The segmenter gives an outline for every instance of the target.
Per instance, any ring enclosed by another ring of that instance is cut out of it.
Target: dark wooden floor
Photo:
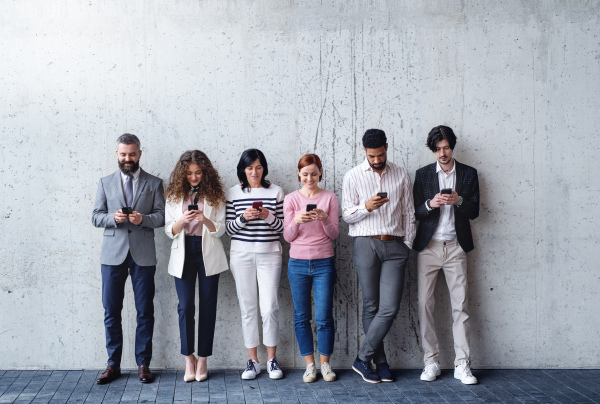
[[[135,371],[125,372],[121,378],[109,385],[100,386],[93,383],[100,371],[94,370],[72,371],[0,371],[0,403],[193,403],[345,403],[395,402],[421,403],[600,403],[600,370],[475,370],[474,374],[479,378],[480,385],[466,386],[454,379],[452,370],[445,370],[437,381],[427,383],[419,380],[420,370],[403,370],[395,372],[396,381],[392,383],[369,384],[365,382],[352,370],[337,370],[339,381],[327,383],[320,380],[313,384],[302,383],[302,370],[286,370],[284,379],[272,381],[264,371],[256,380],[244,381],[240,380],[240,371],[222,370],[210,371],[208,381],[200,383],[184,383],[182,371],[156,371],[157,379],[151,384],[140,384]]]

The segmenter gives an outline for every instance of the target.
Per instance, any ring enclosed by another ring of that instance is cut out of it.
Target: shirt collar
[[[132,178],[134,181],[138,179],[140,175],[141,171],[141,168],[137,168],[139,169],[134,173],[133,172]],[[123,181],[126,181],[127,177],[124,173],[120,171],[121,177]]]
[[[443,170],[440,165],[438,160],[437,162],[436,160],[436,173],[439,173],[441,170],[443,173]],[[445,175],[449,175],[455,172],[456,166],[456,162],[453,158],[453,167],[449,173]]]
[[[366,157],[364,161],[361,165],[362,170],[365,171],[370,171],[375,172],[375,169],[374,171],[369,163],[367,158]],[[390,163],[388,160],[385,167],[382,172],[382,173],[386,172],[387,169]]]

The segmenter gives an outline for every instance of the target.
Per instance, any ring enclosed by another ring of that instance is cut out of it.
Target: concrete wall
[[[229,188],[236,182],[234,169],[241,151],[252,146],[265,150],[271,169],[270,179],[290,192],[296,189],[295,166],[302,153],[316,152],[325,163],[323,186],[341,195],[343,174],[364,159],[359,139],[368,127],[384,128],[390,139],[389,159],[412,172],[435,159],[423,144],[429,128],[442,123],[453,126],[459,138],[454,157],[480,170],[481,214],[472,224],[477,248],[469,256],[473,367],[599,367],[598,310],[600,303],[598,266],[600,177],[596,165],[600,96],[600,5],[594,0],[547,1],[269,0],[43,1],[0,1],[0,368],[101,368],[106,361],[99,257],[103,232],[91,226],[90,217],[99,178],[117,170],[114,139],[124,131],[135,133],[143,140],[143,169],[166,180],[181,152],[196,147],[208,153]],[[351,242],[344,222],[336,246],[338,276],[335,299],[336,345],[332,363],[337,367],[349,367],[362,338],[359,287],[351,262]],[[158,256],[154,367],[181,367],[174,283],[166,271],[169,245],[161,228],[156,233]],[[209,366],[241,368],[246,358],[234,282],[229,271],[221,277],[215,352]],[[422,365],[416,306],[415,256],[409,267],[400,314],[386,340],[393,367],[417,368]],[[293,329],[291,296],[285,266],[280,289],[281,343],[277,354],[285,367],[301,366]],[[442,278],[437,291],[442,366],[451,367],[453,356],[449,302]],[[124,308],[125,343],[123,367],[132,367],[135,310],[129,285]]]

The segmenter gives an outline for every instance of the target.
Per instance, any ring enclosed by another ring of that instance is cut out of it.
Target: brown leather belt
[[[373,235],[370,237],[374,238],[387,241],[392,240],[403,240],[403,237],[399,236],[387,235]]]

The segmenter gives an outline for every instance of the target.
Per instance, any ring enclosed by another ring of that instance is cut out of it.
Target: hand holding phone
[[[378,192],[377,194],[380,198],[384,199],[382,198],[387,198],[387,194],[388,196],[387,192]]]
[[[188,204],[188,209],[186,210],[190,211],[194,210],[198,210],[198,204],[190,204],[189,206]]]
[[[317,205],[315,204],[307,204],[306,208],[306,212],[310,212],[314,210],[315,209],[317,209]]]
[[[123,214],[128,215],[132,214],[133,212],[133,208],[131,207],[123,207],[121,210]]]

